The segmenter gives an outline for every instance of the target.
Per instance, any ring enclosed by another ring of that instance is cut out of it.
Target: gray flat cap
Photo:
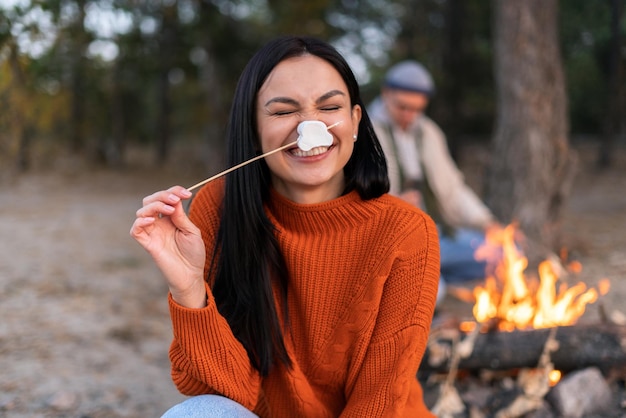
[[[391,67],[387,72],[384,79],[384,86],[389,88],[416,92],[425,94],[430,97],[435,94],[435,88],[433,80],[429,72],[418,62],[410,60],[406,60],[398,63]]]

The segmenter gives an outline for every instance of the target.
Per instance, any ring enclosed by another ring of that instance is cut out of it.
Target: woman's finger
[[[143,207],[136,211],[136,217],[151,217],[160,218],[164,216],[171,216],[176,212],[176,208],[179,204],[182,210],[181,200],[189,198],[192,194],[188,190],[180,186],[174,186],[168,189],[156,192],[151,195],[147,196],[143,199]]]
[[[152,217],[159,218],[163,216],[169,216],[173,214],[175,210],[175,207],[163,202],[159,201],[155,201],[141,208],[136,211],[136,218],[145,217]]]
[[[147,196],[143,200],[143,204],[144,206],[157,201],[161,201],[166,203],[173,204],[177,203],[181,200],[190,198],[191,196],[193,194],[181,186],[173,186],[166,190],[159,191]]]
[[[137,217],[133,223],[130,230],[130,235],[143,246],[145,247],[149,244],[150,240],[150,229],[153,227],[156,220],[154,217]]]

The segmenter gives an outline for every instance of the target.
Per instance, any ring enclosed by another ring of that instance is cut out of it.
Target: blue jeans
[[[209,417],[214,418],[258,418],[256,415],[238,403],[228,398],[218,395],[201,395],[192,397],[170,408],[161,418],[205,418]]]
[[[474,257],[475,250],[485,243],[485,235],[482,231],[464,228],[455,229],[455,233],[453,237],[443,235],[439,229],[440,252],[441,262],[441,273],[443,280],[447,283],[457,283],[471,280],[484,278],[487,265],[486,261],[477,261]]]
[[[459,228],[455,230],[454,236],[445,236],[439,227],[440,261],[440,273],[441,273],[436,303],[438,305],[442,302],[445,296],[448,283],[460,283],[466,281],[477,279],[484,278],[487,265],[486,261],[477,261],[474,257],[474,253],[478,247],[485,243],[485,236],[482,231],[464,228]]]

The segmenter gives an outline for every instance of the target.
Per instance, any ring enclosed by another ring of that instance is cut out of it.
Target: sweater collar
[[[305,233],[310,232],[314,233],[337,230],[341,230],[360,223],[367,217],[367,213],[363,209],[363,202],[357,191],[352,191],[335,199],[315,204],[301,204],[291,201],[271,188],[269,201],[267,207],[270,216],[278,228],[297,229]]]

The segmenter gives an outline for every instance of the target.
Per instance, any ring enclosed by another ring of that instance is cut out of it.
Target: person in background
[[[435,86],[429,72],[419,62],[407,60],[398,63],[389,69],[384,78],[380,95],[370,105],[368,109],[376,133],[381,143],[386,157],[390,179],[390,192],[415,206],[423,208],[436,221],[439,231],[441,262],[441,279],[438,297],[438,303],[443,298],[447,283],[456,283],[485,277],[486,260],[477,260],[474,255],[477,248],[485,243],[485,233],[489,228],[500,227],[493,214],[465,182],[463,176],[451,157],[444,134],[438,125],[424,113],[435,92]]]
[[[254,55],[242,73],[234,97],[228,128],[228,162],[231,166],[297,141],[297,127],[304,121],[322,121],[330,129],[332,144],[305,151],[295,145],[263,158],[204,185],[192,200],[188,216],[181,202],[192,197],[191,191],[178,185],[145,197],[129,233],[148,251],[168,282],[173,338],[169,354],[173,381],[181,392],[192,397],[166,411],[164,417],[433,417],[426,407],[416,374],[427,344],[439,279],[439,250],[436,224],[422,210],[388,194],[389,184],[385,158],[360,97],[358,83],[343,57],[330,44],[308,37],[280,37],[268,43]]]

